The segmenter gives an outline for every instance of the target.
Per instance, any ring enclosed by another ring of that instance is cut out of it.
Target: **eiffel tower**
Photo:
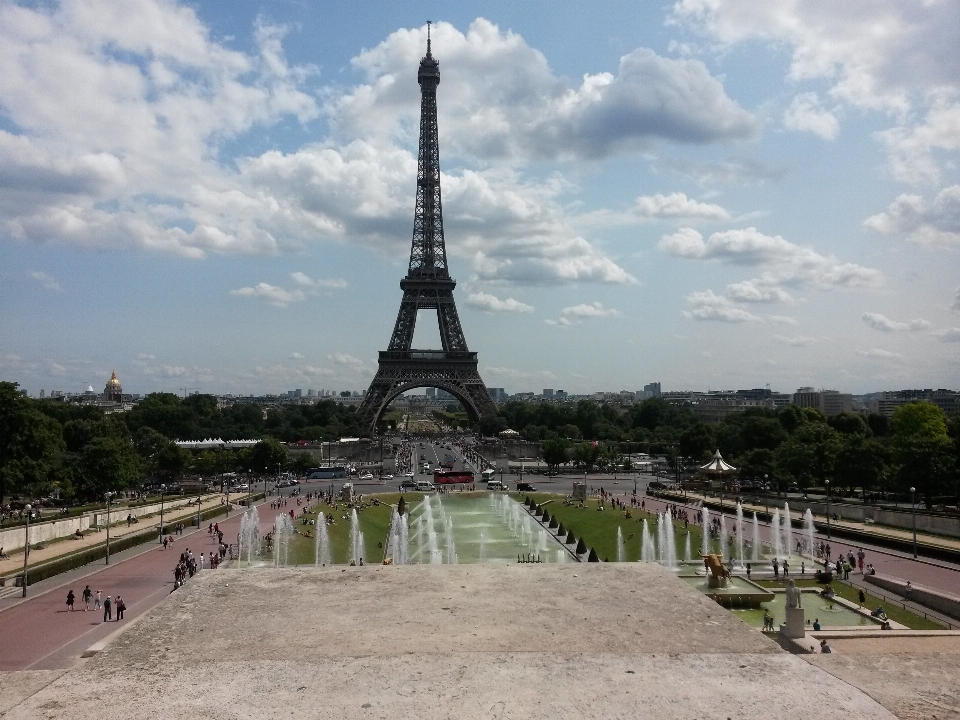
[[[493,401],[478,372],[477,352],[469,352],[452,294],[457,282],[449,276],[444,237],[441,198],[436,93],[440,78],[438,61],[432,56],[428,24],[427,54],[421,60],[418,75],[421,92],[421,109],[416,203],[413,234],[408,273],[400,283],[403,296],[388,350],[379,352],[379,368],[358,411],[364,425],[374,432],[380,417],[390,402],[401,393],[417,387],[434,387],[447,391],[459,400],[474,422],[483,414],[493,410]],[[437,310],[442,350],[411,349],[418,311],[422,309]]]

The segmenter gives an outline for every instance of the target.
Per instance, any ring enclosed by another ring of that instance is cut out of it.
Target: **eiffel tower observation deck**
[[[428,24],[427,51],[420,64],[418,78],[421,89],[421,107],[416,202],[413,233],[408,273],[399,283],[404,295],[387,351],[379,352],[379,368],[358,411],[365,425],[374,431],[382,414],[391,401],[400,394],[416,387],[434,387],[447,391],[459,400],[474,422],[483,414],[493,411],[493,401],[478,372],[476,353],[469,351],[453,297],[456,281],[450,277],[445,246],[441,196],[437,112],[437,87],[440,81],[439,63],[432,55]],[[438,349],[412,349],[418,310],[436,309],[442,348]]]

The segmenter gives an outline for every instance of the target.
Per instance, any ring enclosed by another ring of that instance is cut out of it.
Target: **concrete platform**
[[[895,717],[871,697],[830,673],[788,653],[657,565],[600,563],[577,565],[489,565],[227,570],[203,573],[168,598],[104,650],[12,707],[4,718],[158,718],[181,717],[254,718],[637,718],[807,718],[826,707],[836,717],[882,719]]]

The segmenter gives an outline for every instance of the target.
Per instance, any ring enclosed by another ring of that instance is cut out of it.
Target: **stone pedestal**
[[[786,622],[780,625],[780,633],[788,638],[800,638],[804,637],[806,633],[805,622],[805,614],[803,608],[794,608],[786,607]]]

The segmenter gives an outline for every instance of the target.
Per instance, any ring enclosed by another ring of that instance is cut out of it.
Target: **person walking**
[[[85,611],[88,611],[90,608],[90,604],[92,596],[92,593],[88,585],[86,585],[84,590],[82,593],[82,598],[84,602],[85,606]]]
[[[68,592],[66,599],[66,604],[71,612],[74,610],[74,606],[75,596],[74,592],[71,588]]]
[[[101,590],[97,590],[96,592],[94,609],[97,610],[101,608]]]
[[[118,622],[123,619],[123,614],[126,608],[125,604],[121,596],[118,595],[116,602],[116,621]]]
[[[112,620],[112,601],[111,596],[107,596],[103,604],[104,617],[103,622],[108,622],[106,621]]]

